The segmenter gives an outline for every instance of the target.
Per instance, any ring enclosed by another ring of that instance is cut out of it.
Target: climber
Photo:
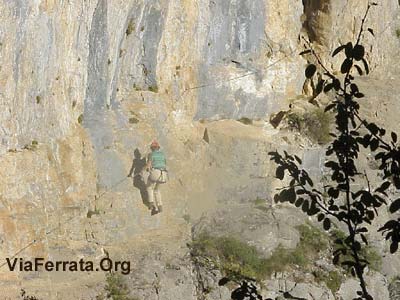
[[[151,213],[153,215],[162,212],[162,207],[161,194],[159,188],[161,184],[166,182],[167,171],[166,170],[166,159],[164,153],[160,149],[160,145],[155,139],[150,146],[151,152],[148,156],[147,161],[146,168],[150,173],[148,177],[147,186],[149,201],[152,210]]]

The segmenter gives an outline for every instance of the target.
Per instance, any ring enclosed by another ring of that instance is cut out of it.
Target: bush
[[[265,261],[254,246],[251,246],[233,237],[216,237],[212,236],[207,233],[202,233],[190,244],[192,257],[206,257],[211,259],[212,263],[216,265],[219,269],[229,277],[238,279],[249,278],[260,280],[264,279],[267,273],[265,267]]]
[[[317,108],[310,112],[301,113],[293,112],[288,114],[287,119],[289,127],[298,131],[306,136],[313,142],[319,144],[327,144],[330,140],[330,128],[333,123],[333,118],[331,114],[325,113],[323,108]]]
[[[78,123],[81,124],[82,124],[84,116],[83,118],[83,114],[80,114],[78,118]]]
[[[200,234],[191,244],[192,254],[193,257],[207,257],[227,276],[231,278],[240,279],[251,278],[260,281],[276,272],[282,272],[294,267],[299,266],[305,269],[310,269],[313,262],[319,255],[320,249],[325,250],[327,249],[329,242],[328,236],[310,224],[299,225],[300,241],[295,249],[286,249],[281,246],[277,247],[269,258],[264,258],[253,245],[251,246],[233,237],[215,237],[205,233]]]
[[[246,125],[251,125],[253,124],[253,120],[250,119],[246,117],[241,117],[243,118],[238,119],[238,121]]]
[[[148,87],[148,91],[155,93],[158,93],[158,86],[157,85],[153,85]]]
[[[314,275],[317,282],[324,282],[326,285],[332,292],[334,294],[338,291],[344,279],[343,275],[337,271],[324,272],[320,270],[313,272],[313,276]]]
[[[109,273],[106,277],[106,287],[105,285],[106,296],[102,295],[97,296],[96,299],[101,300],[105,299],[120,300],[138,300],[135,298],[133,298],[129,296],[129,290],[122,275],[118,273]]]
[[[135,24],[133,20],[130,20],[127,27],[126,31],[126,35],[129,36],[133,31],[134,33],[135,28]]]
[[[380,271],[382,266],[382,259],[381,257],[373,247],[369,245],[362,247],[360,251],[359,252],[359,256],[367,261],[368,261],[369,268],[375,271]],[[337,229],[333,229],[335,230],[332,230],[332,239],[344,241],[346,239],[346,235],[344,232]],[[343,261],[347,261],[351,260],[351,253],[349,249],[348,250],[346,254],[341,256],[337,264],[341,264]],[[335,243],[334,247],[334,251],[335,251],[342,247],[341,244]]]

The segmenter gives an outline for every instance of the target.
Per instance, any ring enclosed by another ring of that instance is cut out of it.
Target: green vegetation
[[[24,145],[23,149],[32,151],[36,150],[38,145],[38,141],[34,140],[33,141],[32,139],[31,144],[28,144]]]
[[[252,125],[253,123],[254,122],[250,119],[246,117],[243,117],[238,120],[238,121],[246,125]]]
[[[319,144],[327,144],[330,140],[330,128],[333,123],[333,118],[332,114],[325,113],[323,108],[317,108],[310,112],[301,113],[295,112],[288,113],[287,120],[290,128],[295,129],[309,138],[313,142]]]
[[[258,198],[254,200],[254,204],[257,206],[265,205],[266,204],[266,200],[264,199]]]
[[[400,28],[396,29],[396,30],[395,34],[396,32],[396,37],[400,39]]]
[[[135,82],[133,85],[133,89],[136,91],[141,91],[142,90]]]
[[[312,263],[319,255],[320,249],[325,250],[327,249],[329,242],[328,236],[316,228],[309,224],[297,226],[301,237],[298,246],[294,249],[286,249],[280,246],[276,249],[269,258],[264,258],[257,250],[254,246],[251,246],[233,237],[213,237],[206,233],[201,234],[191,243],[192,256],[197,257],[210,257],[215,265],[228,276],[239,279],[248,278],[252,278],[260,281],[276,272],[282,272],[294,267],[299,266],[305,269],[311,268]]]
[[[41,96],[37,95],[36,98],[36,102],[38,105],[41,101]]]
[[[191,253],[193,258],[206,257],[206,261],[210,261],[228,277],[240,280],[252,278],[259,282],[275,273],[294,270],[299,268],[305,272],[313,273],[316,282],[324,282],[327,287],[334,293],[338,291],[345,278],[340,270],[325,271],[320,268],[315,266],[314,261],[322,258],[328,254],[328,250],[333,238],[310,223],[306,223],[297,227],[300,235],[300,240],[296,248],[292,249],[286,249],[281,246],[277,247],[269,258],[263,257],[254,246],[249,245],[241,241],[234,237],[228,236],[216,237],[206,233],[202,233],[195,239],[191,245]],[[258,199],[254,201],[257,206],[262,202]]]
[[[266,259],[261,257],[257,250],[254,246],[250,246],[243,242],[233,237],[214,237],[206,233],[202,233],[191,243],[192,256],[197,257],[209,257],[217,267],[227,275],[233,278],[253,278],[259,280],[264,279],[268,274],[268,270],[265,263]]]
[[[126,35],[129,36],[133,31],[134,33],[135,28],[135,24],[133,20],[130,20],[127,27],[126,31]]]
[[[270,208],[265,204],[267,204],[265,199],[257,198],[257,199],[253,201],[253,202],[257,209],[258,209],[264,212],[269,212],[270,210]]]
[[[125,279],[121,274],[117,273],[109,273],[111,274],[107,274],[106,279],[106,287],[105,285],[106,297],[102,294],[96,297],[97,300],[109,299],[116,300],[137,300],[137,299],[129,296],[129,290],[125,282]]]
[[[314,274],[316,282],[324,282],[329,289],[334,293],[338,291],[340,287],[343,282],[344,277],[343,276],[340,272],[336,271],[324,272],[321,270],[317,270],[312,273]]]
[[[81,114],[78,118],[78,123],[81,124],[82,124],[83,120],[83,114]]]
[[[87,218],[90,218],[94,215],[100,215],[100,211],[96,206],[94,210],[88,210],[87,214]]]
[[[155,92],[153,93],[158,93],[158,89],[157,85],[153,85],[148,87],[148,91]]]
[[[129,117],[129,123],[134,124],[140,123],[138,122],[140,121],[136,118],[135,117],[131,117],[130,119]]]

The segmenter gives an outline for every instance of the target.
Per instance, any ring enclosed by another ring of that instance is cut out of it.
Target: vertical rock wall
[[[245,118],[264,121],[272,113],[288,107],[288,99],[299,95],[304,81],[303,68],[307,61],[297,55],[303,49],[298,35],[309,36],[325,61],[336,45],[355,37],[365,8],[363,1],[201,0],[197,1],[185,0],[84,0],[63,1],[49,0],[0,0],[0,148],[2,173],[0,185],[2,242],[0,248],[1,257],[15,253],[35,239],[41,239],[23,253],[28,256],[42,255],[50,257],[102,257],[106,248],[116,255],[127,253],[135,259],[147,251],[152,259],[158,255],[153,245],[168,240],[169,253],[156,267],[162,269],[165,261],[184,257],[189,229],[181,217],[192,210],[194,216],[220,203],[225,206],[230,201],[245,201],[270,194],[274,184],[265,151],[279,147],[289,147],[268,124],[247,127],[241,123],[219,120]],[[141,192],[128,181],[116,186],[127,175],[135,148],[145,155],[148,143],[154,138],[159,139],[168,155],[171,174],[170,184],[165,187],[167,212],[159,218],[151,218],[142,202]],[[368,46],[373,54],[368,58],[377,75],[395,70],[393,61],[398,52],[400,42],[397,36],[399,7],[397,1],[382,1],[368,19],[368,27],[374,28],[376,37],[366,36]],[[68,298],[71,288],[78,295],[84,293],[79,276],[72,278],[70,286],[65,284],[66,275],[30,274],[9,273],[1,269],[1,278],[15,287],[10,293],[19,292],[16,283],[30,284],[54,299]],[[307,166],[318,174],[321,152],[317,149]],[[82,278],[93,289],[103,278],[95,274]],[[193,298],[190,280],[185,283],[183,300]],[[177,276],[177,281],[190,276],[190,266],[185,266]],[[203,139],[205,128],[209,129],[209,140]],[[93,197],[105,192],[109,193],[101,199]],[[50,236],[45,234],[54,228],[58,229]],[[179,295],[180,288],[177,283],[174,294]],[[97,213],[89,218],[89,211]],[[63,224],[73,216],[73,221]]]

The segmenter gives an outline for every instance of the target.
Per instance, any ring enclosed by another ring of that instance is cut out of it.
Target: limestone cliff
[[[302,37],[309,38],[325,62],[336,46],[356,37],[367,1],[345,0],[304,1],[260,0],[69,0],[1,0],[0,5],[0,135],[0,201],[0,257],[45,257],[49,259],[82,258],[98,260],[107,253],[114,258],[132,260],[134,272],[128,276],[132,293],[140,299],[199,299],[196,278],[185,244],[191,240],[191,225],[182,218],[195,220],[209,210],[245,204],[258,198],[270,200],[276,186],[273,167],[265,153],[278,148],[295,151],[304,158],[305,167],[318,176],[324,159],[323,149],[275,129],[268,121],[271,114],[287,109],[294,99],[301,99],[305,84],[304,69],[308,58],[297,55],[303,50]],[[397,58],[399,49],[400,7],[398,1],[380,1],[367,20],[368,26],[374,29],[375,36],[365,36],[373,80],[362,82],[371,93],[369,114],[395,129],[399,108],[393,97],[398,93]],[[21,288],[46,299],[94,299],[104,284],[104,272],[77,273],[11,272],[2,264],[0,290],[3,296],[15,297]],[[136,153],[139,162],[148,153],[148,144],[156,137],[167,152],[171,181],[163,187],[165,213],[151,217],[145,203],[142,179],[126,179]],[[380,93],[381,75],[390,89]]]

